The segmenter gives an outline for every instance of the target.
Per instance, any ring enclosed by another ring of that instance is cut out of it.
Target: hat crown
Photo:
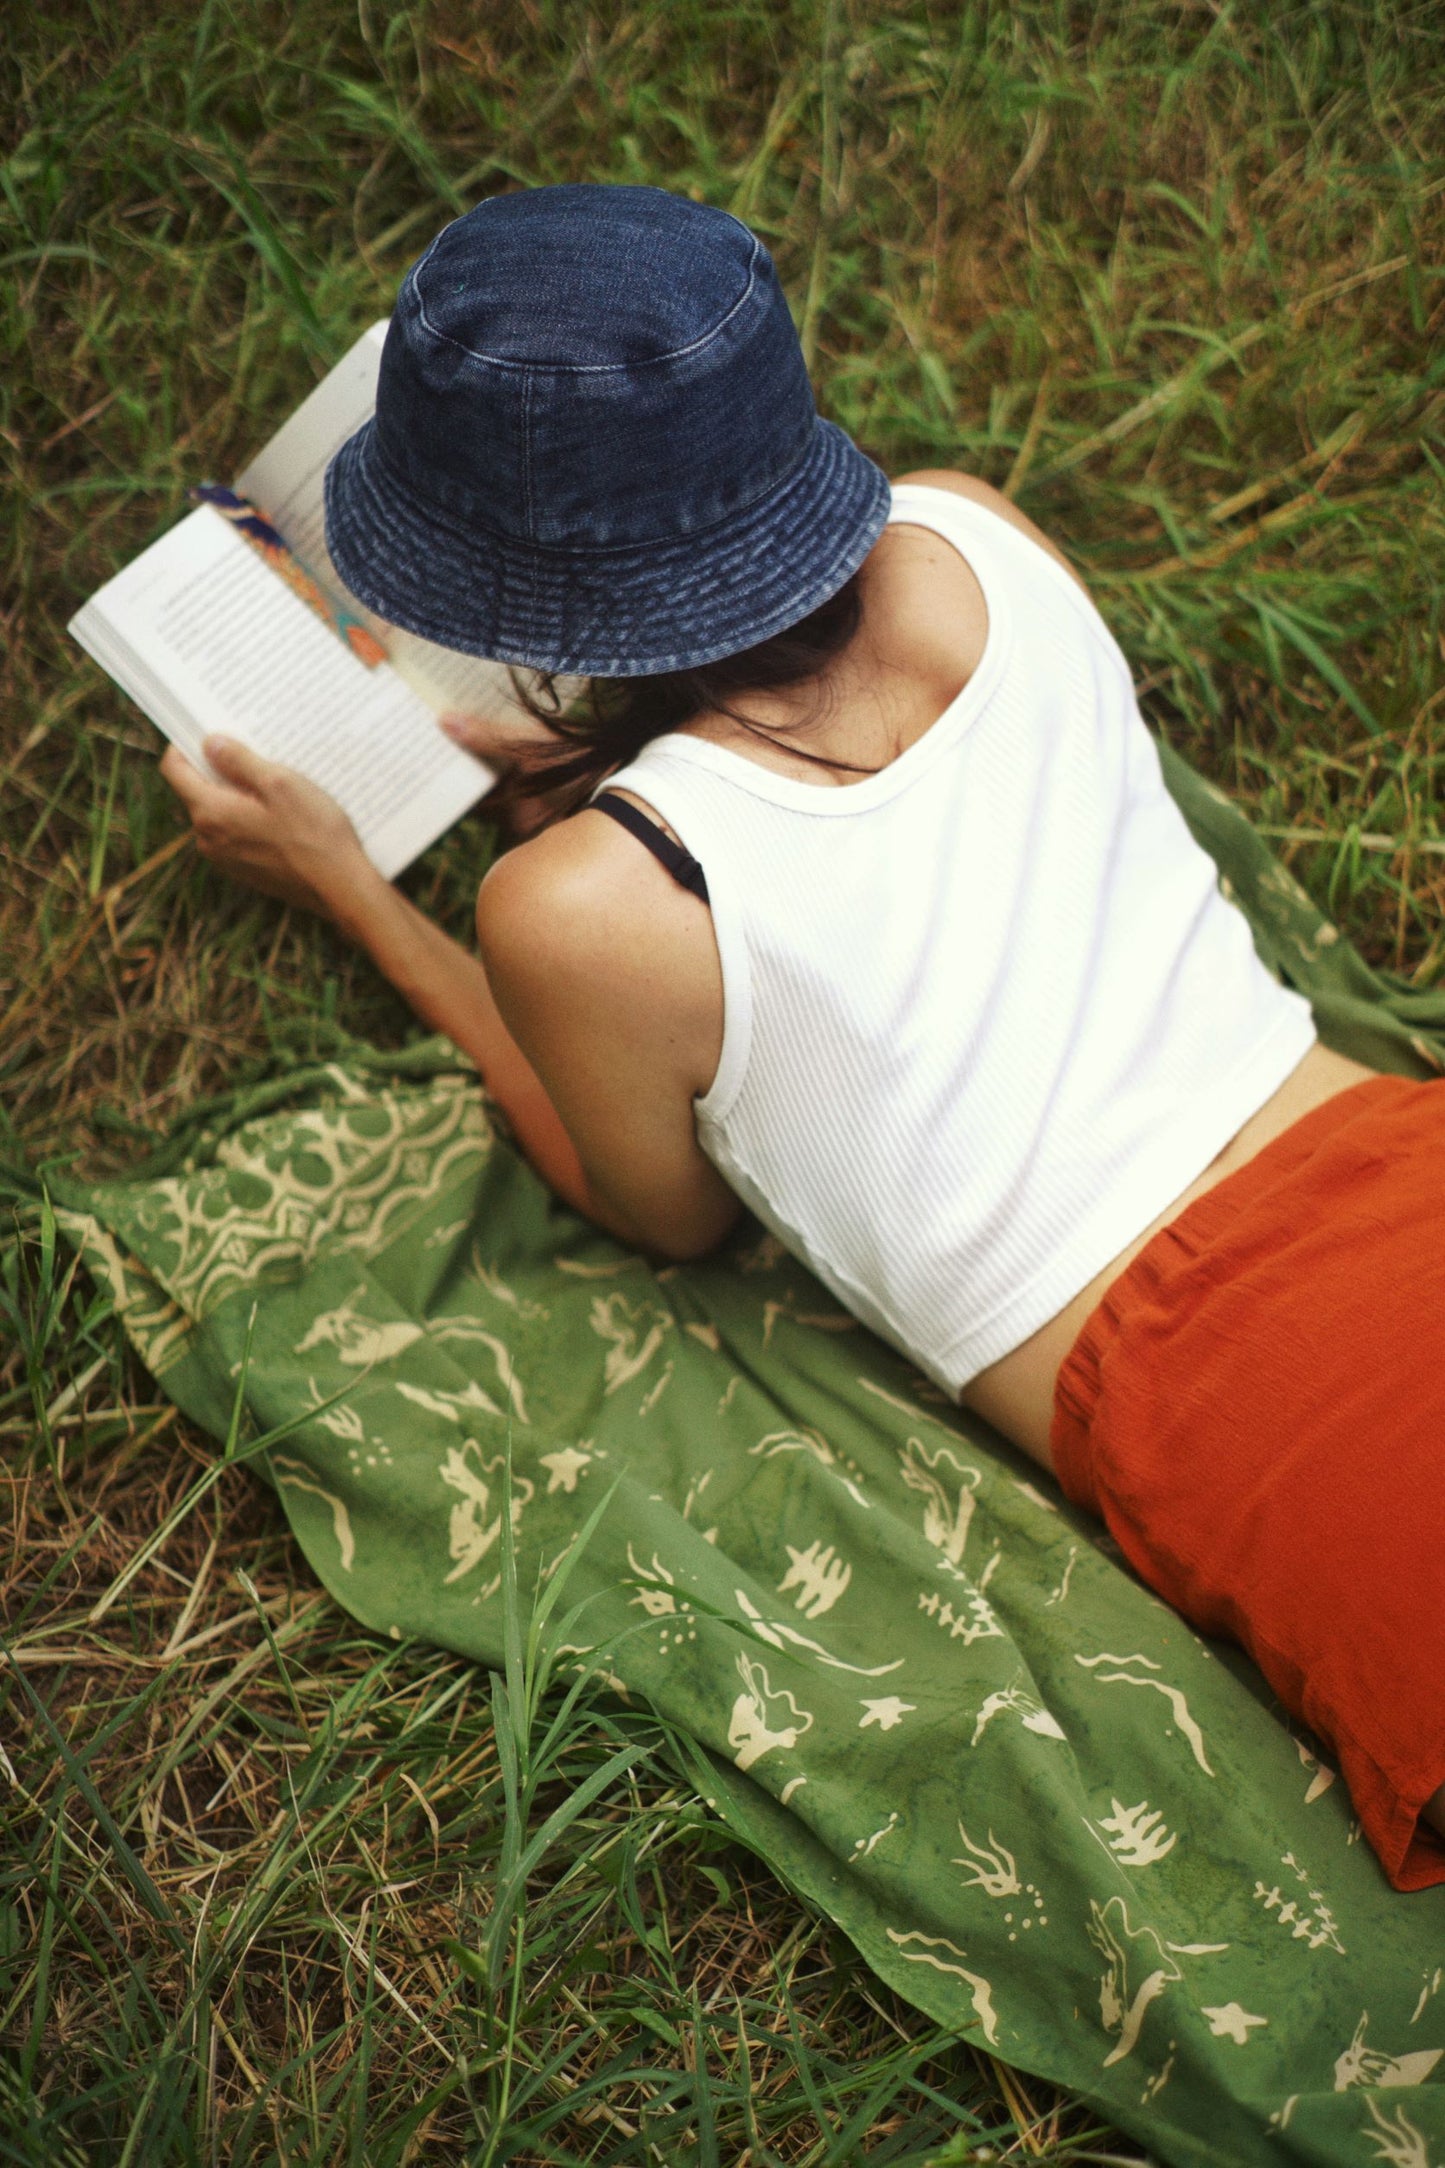
[[[730,214],[649,187],[584,184],[533,189],[489,199],[445,229],[406,279],[425,329],[484,360],[552,370],[642,366],[671,356],[709,333],[747,297],[757,271],[772,271],[760,242]]]
[[[652,188],[586,185],[525,190],[487,200],[445,228],[403,281],[382,355],[375,415],[334,454],[326,478],[327,545],[342,581],[381,616],[442,646],[542,670],[608,677],[688,669],[745,649],[806,617],[856,570],[887,520],[887,479],[835,425],[818,418],[797,334],[766,248],[731,214]]]
[[[651,188],[580,185],[537,189],[487,200],[445,229],[405,279],[384,351],[377,400],[377,447],[398,478],[441,514],[533,546],[588,552],[681,541],[735,516],[784,480],[806,455],[817,418],[796,332],[767,250],[731,215]]]

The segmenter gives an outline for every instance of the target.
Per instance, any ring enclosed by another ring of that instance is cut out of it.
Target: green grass
[[[1445,26],[1431,4],[967,5],[960,0],[677,0],[671,5],[234,3],[181,10],[60,0],[5,12],[0,248],[10,361],[0,382],[7,489],[0,911],[0,1092],[31,1162],[120,1169],[203,1093],[361,1037],[396,1042],[412,1027],[392,996],[327,934],[210,876],[184,842],[143,722],[64,638],[77,602],[179,511],[189,481],[230,472],[369,319],[441,220],[485,191],[557,179],[655,180],[739,210],[775,248],[828,410],[888,466],[959,463],[998,483],[1073,551],[1136,665],[1154,722],[1247,804],[1306,883],[1375,960],[1428,986],[1445,970],[1442,645]],[[269,1494],[237,1468],[193,1498],[214,1453],[160,1398],[38,1220],[8,1240],[0,1273],[0,1426],[11,1501],[0,1799],[0,2160],[30,2164],[566,2162],[1102,2161],[1131,2153],[1081,2110],[937,2035],[700,1814],[663,1738],[644,1716],[543,1703],[499,1756],[488,1680],[435,1651],[378,1646],[315,1590]],[[481,820],[457,829],[407,879],[417,898],[462,933],[491,834]],[[552,1815],[583,1798],[528,1877],[521,1961],[487,1965],[492,1898]],[[586,1798],[621,1748],[637,1757]]]

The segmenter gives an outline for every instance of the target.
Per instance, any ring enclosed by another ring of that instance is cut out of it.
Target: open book
[[[391,879],[476,801],[495,779],[486,767],[447,740],[435,719],[446,708],[493,716],[516,710],[507,671],[390,627],[350,596],[330,563],[324,540],[323,477],[331,455],[372,414],[385,323],[365,333],[239,477],[235,489],[262,513],[300,564],[288,579],[248,540],[244,527],[208,503],[194,511],[99,590],[71,621],[69,631],[191,761],[203,767],[202,741],[213,733],[234,737],[267,758],[302,771],[343,805],[375,866]],[[355,627],[352,641],[303,598],[308,573],[340,624]],[[388,659],[368,664],[378,639]]]

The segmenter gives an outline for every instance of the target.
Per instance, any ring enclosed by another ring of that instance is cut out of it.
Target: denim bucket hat
[[[568,184],[491,198],[448,226],[405,276],[382,354],[375,416],[337,452],[326,477],[327,544],[345,585],[393,623],[455,650],[564,674],[627,677],[694,667],[740,651],[805,618],[856,571],[884,526],[891,501],[887,480],[840,429],[818,417],[794,326],[767,250],[730,214],[648,187]]]

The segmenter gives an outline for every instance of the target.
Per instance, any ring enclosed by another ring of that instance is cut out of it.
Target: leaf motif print
[[[529,1426],[530,1421],[520,1380],[516,1373],[509,1347],[502,1339],[469,1319],[446,1318],[432,1326],[429,1337],[443,1344],[455,1342],[483,1346],[492,1357],[500,1384],[508,1397],[511,1413],[519,1424]]]
[[[653,1305],[631,1303],[620,1293],[593,1298],[590,1313],[591,1329],[610,1344],[604,1362],[605,1393],[610,1396],[637,1377],[656,1356],[673,1321],[667,1312]]]
[[[1221,2006],[1201,2006],[1201,2013],[1209,2022],[1211,2034],[1217,2038],[1226,2038],[1241,2046],[1247,2045],[1252,2032],[1269,2024],[1267,2016],[1248,2013],[1236,2000]]]
[[[1300,1942],[1311,1952],[1328,1947],[1341,1957],[1347,1954],[1339,1933],[1334,1910],[1322,1889],[1310,1887],[1311,1877],[1292,1851],[1282,1855],[1280,1864],[1289,1869],[1304,1892],[1305,1902],[1294,1896],[1286,1897],[1276,1882],[1267,1888],[1262,1878],[1254,1883],[1253,1898],[1277,1924],[1287,1929],[1292,1940]]]
[[[1045,1599],[1046,1609],[1061,1604],[1067,1600],[1071,1578],[1080,1553],[1080,1547],[1076,1544],[1071,1544],[1061,1580]]]
[[[856,1478],[861,1472],[854,1467],[851,1474],[845,1472],[839,1456],[820,1432],[812,1429],[773,1431],[748,1449],[750,1457],[771,1459],[781,1454],[805,1453],[831,1472],[856,1504],[866,1508],[870,1504]]]
[[[1124,1866],[1141,1867],[1157,1863],[1173,1850],[1178,1840],[1178,1832],[1167,1830],[1162,1813],[1150,1809],[1147,1800],[1128,1808],[1115,1797],[1111,1802],[1111,1815],[1085,1824],[1098,1835],[1106,1850]]]
[[[894,1833],[900,1823],[900,1815],[896,1809],[891,1810],[886,1821],[870,1833],[855,1840],[851,1856],[852,1861],[870,1857],[879,1844]]]
[[[1170,1703],[1177,1727],[1188,1743],[1198,1766],[1207,1775],[1213,1777],[1214,1772],[1207,1758],[1202,1732],[1190,1713],[1186,1698],[1181,1690],[1157,1679],[1142,1675],[1132,1670],[1100,1671],[1093,1668],[1106,1663],[1123,1665],[1142,1664],[1152,1671],[1160,1667],[1151,1659],[1136,1656],[1119,1658],[1106,1654],[1089,1657],[1076,1654],[1074,1660],[1083,1667],[1093,1669],[1096,1684],[1120,1684],[1150,1688],[1162,1695]]]
[[[348,1508],[342,1500],[319,1483],[306,1463],[273,1450],[270,1463],[278,1485],[315,1496],[330,1508],[340,1567],[345,1572],[352,1572],[355,1560],[355,1543]]]
[[[653,1618],[674,1616],[678,1610],[678,1600],[674,1594],[675,1578],[654,1552],[650,1567],[638,1560],[630,1541],[627,1546],[627,1558],[637,1593],[631,1600]]]
[[[747,1772],[765,1755],[778,1750],[791,1751],[815,1722],[812,1713],[801,1708],[789,1689],[774,1689],[765,1666],[744,1652],[736,1658],[736,1668],[744,1687],[733,1703],[727,1739],[735,1750],[734,1759],[738,1769]]]
[[[646,1270],[646,1260],[636,1255],[618,1257],[603,1261],[581,1260],[558,1254],[552,1258],[553,1268],[568,1277],[583,1280],[596,1280],[614,1278],[623,1273]]]
[[[836,1556],[833,1546],[822,1547],[820,1539],[816,1539],[805,1551],[786,1544],[790,1565],[776,1588],[780,1595],[796,1589],[795,1607],[804,1617],[813,1620],[827,1613],[847,1590],[852,1578],[852,1565]]]
[[[576,1492],[579,1479],[590,1467],[594,1457],[590,1440],[584,1440],[577,1446],[564,1446],[553,1452],[538,1455],[539,1465],[548,1471],[547,1495],[551,1496],[560,1490],[570,1495]]]
[[[1304,1804],[1311,1805],[1326,1793],[1336,1780],[1337,1772],[1327,1764],[1301,1740],[1296,1739],[1295,1746],[1301,1765],[1313,1773],[1304,1795]]]
[[[1039,1736],[1064,1741],[1067,1735],[1054,1716],[1026,1686],[1016,1682],[987,1696],[979,1710],[970,1742],[976,1748],[989,1725],[999,1716],[1006,1712],[1016,1713],[1023,1727]]]
[[[1413,2024],[1418,2022],[1433,1998],[1445,1983],[1445,1968],[1436,1966],[1432,1971],[1426,1973],[1409,2022]]]
[[[1103,2060],[1106,2068],[1125,2060],[1136,2047],[1148,2008],[1167,1986],[1182,1979],[1182,1971],[1151,1926],[1131,1927],[1124,1899],[1115,1896],[1103,1907],[1091,1899],[1087,1933],[1106,1961],[1099,1992],[1100,2013],[1105,2032],[1117,2035],[1116,2044]]]
[[[905,1715],[916,1712],[917,1705],[906,1702],[896,1695],[861,1700],[864,1715],[859,1719],[858,1729],[863,1730],[875,1724],[883,1731],[890,1731],[900,1723]]]
[[[408,1320],[368,1321],[357,1313],[357,1297],[353,1297],[338,1307],[315,1318],[305,1335],[296,1343],[295,1354],[307,1353],[325,1345],[334,1349],[339,1362],[346,1366],[367,1367],[390,1360],[423,1337],[421,1328]]]
[[[1365,2044],[1370,2013],[1363,2011],[1351,2042],[1334,2064],[1334,2088],[1337,2092],[1356,2087],[1384,2087],[1421,2085],[1428,2080],[1445,2051],[1441,2048],[1409,2051],[1396,2057]]]
[[[422,1388],[402,1380],[396,1380],[396,1390],[402,1397],[424,1410],[462,1427],[471,1415],[482,1413],[501,1419],[504,1411],[474,1379],[460,1392]]]
[[[467,1437],[461,1447],[449,1447],[439,1472],[443,1482],[462,1495],[449,1513],[448,1546],[454,1565],[444,1578],[446,1584],[454,1583],[473,1570],[490,1552],[502,1531],[500,1511],[488,1519],[493,1488],[499,1489],[506,1456],[500,1454],[484,1461],[478,1441]],[[523,1510],[534,1494],[534,1484],[525,1476],[513,1473],[510,1521],[514,1533],[520,1529]]]
[[[907,1487],[924,1495],[923,1539],[956,1568],[962,1563],[975,1506],[975,1497],[982,1474],[977,1467],[964,1463],[948,1444],[940,1443],[931,1450],[917,1437],[909,1437],[899,1459],[900,1474]]]
[[[1393,2168],[1432,2168],[1424,2135],[1401,2107],[1388,2112],[1372,2098],[1365,2103],[1373,2128],[1363,2132],[1375,2145],[1375,2158]]]
[[[956,1857],[952,1863],[965,1869],[965,1887],[976,1887],[992,1899],[1021,1894],[1023,1886],[1018,1876],[1015,1855],[1001,1844],[990,1827],[986,1845],[980,1845],[970,1838],[961,1818],[957,1829],[969,1855]]]
[[[920,1393],[941,1399],[956,1419],[948,1420],[885,1388],[874,1379],[859,1374],[854,1383],[866,1394],[906,1417],[910,1425],[932,1425],[955,1443],[960,1441],[960,1428],[956,1418],[959,1412],[957,1405],[932,1389],[921,1378],[917,1382]]]
[[[360,1412],[346,1401],[338,1401],[328,1408],[321,1406],[328,1397],[321,1389],[314,1377],[308,1377],[307,1384],[316,1413],[315,1419],[319,1425],[331,1434],[350,1444],[361,1445],[366,1435],[364,1422]]]
[[[743,1589],[735,1590],[735,1600],[754,1633],[767,1644],[780,1650],[787,1644],[806,1649],[831,1668],[869,1678],[886,1676],[902,1667],[905,1659],[900,1657],[876,1666],[854,1665],[834,1655],[822,1644],[805,1635],[785,1622],[766,1620]]]
[[[769,1301],[764,1304],[762,1340],[765,1348],[771,1345],[775,1325],[780,1320],[804,1327],[832,1333],[852,1333],[861,1329],[858,1320],[846,1311],[837,1310],[827,1313],[803,1313],[796,1311],[789,1296],[781,1301]]]
[[[376,1089],[355,1094],[365,1107],[318,1104],[281,1119],[243,1124],[218,1144],[211,1164],[180,1176],[160,1178],[149,1186],[150,1206],[167,1254],[161,1275],[174,1299],[196,1321],[207,1316],[230,1294],[282,1270],[294,1272],[326,1245],[335,1253],[375,1254],[452,1182],[481,1169],[492,1150],[492,1134],[475,1080],[444,1075],[420,1089]]]
[[[952,1599],[936,1589],[920,1591],[917,1600],[917,1610],[931,1619],[953,1641],[961,1641],[966,1648],[979,1640],[1004,1638],[1004,1630],[992,1605],[984,1593],[982,1583],[976,1584],[958,1569],[953,1569],[955,1579],[964,1585],[956,1591],[959,1600],[957,1609]]]
[[[911,1962],[926,1964],[943,1973],[956,1975],[970,1987],[972,2004],[989,2045],[997,2044],[998,2022],[993,2002],[991,1983],[984,1977],[968,1969],[962,1962],[967,1952],[945,1937],[932,1937],[917,1931],[904,1933],[889,1927],[888,1938],[903,1958]],[[946,1959],[936,1954],[941,1949],[951,1953]]]
[[[504,1306],[525,1322],[549,1320],[551,1312],[547,1305],[519,1294],[511,1284],[504,1280],[496,1267],[484,1262],[479,1243],[473,1243],[470,1255],[470,1269],[473,1277],[494,1301]],[[459,1222],[456,1231],[461,1231],[469,1222]]]
[[[670,1359],[658,1378],[645,1394],[639,1406],[638,1413],[640,1418],[650,1414],[666,1390],[673,1376],[675,1365]]]

